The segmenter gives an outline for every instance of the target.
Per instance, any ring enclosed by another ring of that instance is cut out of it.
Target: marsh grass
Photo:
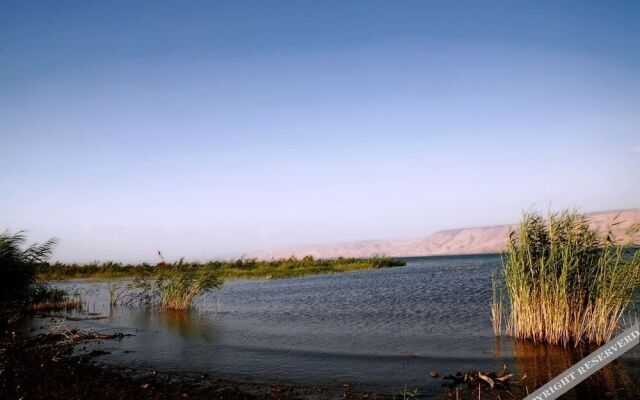
[[[122,298],[126,293],[126,292],[120,282],[110,282],[107,288],[109,292],[109,305],[114,306],[120,304],[122,300]]]
[[[28,302],[32,304],[48,302],[54,303],[59,302],[63,302],[69,298],[69,292],[63,289],[59,288],[53,287],[45,283],[35,283],[30,287],[28,297]]]
[[[149,307],[155,306],[165,310],[187,310],[192,306],[195,299],[212,289],[219,288],[223,283],[220,273],[220,269],[216,265],[210,264],[195,268],[179,263],[169,270],[157,275],[146,272],[139,274],[134,281],[121,291],[114,289],[110,295],[112,304],[139,305]]]
[[[6,231],[0,234],[0,304],[5,304],[9,303],[20,304],[28,300],[29,295],[36,278],[36,269],[38,265],[45,263],[51,254],[56,243],[56,239],[51,239],[41,244],[37,243],[26,245],[26,236],[24,232],[11,233]]]
[[[5,231],[0,236],[0,312],[8,311],[13,312],[25,311],[30,312],[36,312],[73,309],[80,310],[83,304],[79,297],[73,297],[65,290],[36,282],[36,270],[38,266],[44,264],[52,253],[56,243],[55,239],[51,239],[41,244],[26,245],[26,235],[22,231],[15,233]]]
[[[315,259],[309,255],[301,259],[293,257],[286,259],[263,261],[253,259],[245,260],[239,260],[235,262],[225,263],[221,264],[221,274],[226,278],[241,278],[250,279],[255,278],[280,279],[323,274],[339,273],[351,271],[385,268],[405,265],[405,261],[383,257],[378,257],[362,259],[356,258]]]
[[[492,296],[491,315],[491,319],[494,332],[495,336],[500,336],[502,332],[502,326],[503,304],[503,295],[495,276],[495,274],[492,278]]]
[[[84,308],[84,302],[79,299],[70,299],[59,302],[43,302],[31,304],[26,307],[28,311],[33,312],[38,312],[65,311],[82,311]]]
[[[573,211],[551,214],[545,219],[537,213],[526,213],[518,230],[511,232],[503,261],[501,288],[495,288],[492,309],[495,330],[497,315],[504,313],[507,334],[517,338],[566,346],[583,342],[601,344],[610,339],[619,327],[623,318],[635,318],[631,314],[634,295],[640,286],[640,251],[633,247],[629,239],[638,230],[637,226],[632,227],[626,238],[615,238],[610,229],[604,237],[590,227],[586,219]],[[505,290],[509,302],[508,309],[502,310],[495,290]]]
[[[309,256],[301,259],[293,258],[268,261],[262,261],[254,259],[244,259],[224,262],[216,261],[205,263],[185,263],[181,260],[177,263],[169,264],[164,262],[154,267],[144,266],[120,267],[123,271],[117,271],[117,277],[123,276],[124,271],[128,273],[136,273],[133,282],[123,287],[114,284],[109,287],[110,304],[136,305],[176,310],[185,310],[191,307],[197,299],[211,289],[220,288],[225,278],[243,278],[247,279],[258,278],[277,279],[319,274],[343,272],[362,269],[382,268],[406,264],[402,261],[386,258],[359,259],[351,258],[342,258],[330,260],[317,260]],[[64,267],[66,272],[70,272],[74,277],[78,275],[80,267],[70,268]],[[103,271],[90,269],[91,274],[109,272],[113,266],[109,266]]]
[[[78,293],[71,293],[63,289],[54,287],[44,283],[35,283],[30,287],[27,301],[26,310],[32,312],[63,311],[81,311],[84,307],[84,303]]]
[[[401,266],[405,265],[405,261],[383,257],[378,257],[362,259],[356,258],[316,259],[310,256],[302,258],[291,258],[271,260],[243,259],[224,261],[215,261],[204,263],[187,263],[180,261],[176,263],[169,263],[163,262],[157,265],[143,264],[134,265],[109,262],[105,263],[79,264],[43,263],[37,266],[37,277],[41,280],[57,280],[83,278],[102,279],[111,279],[133,277],[141,275],[159,275],[171,273],[176,267],[183,269],[193,269],[214,267],[219,268],[221,277],[227,279],[241,278],[246,279],[278,279],[298,277],[308,275],[337,273],[350,271]]]

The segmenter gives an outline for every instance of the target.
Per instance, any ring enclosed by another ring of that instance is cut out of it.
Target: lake
[[[524,384],[530,392],[588,354],[589,349],[571,350],[494,337],[489,315],[491,295],[491,276],[502,265],[496,255],[407,258],[407,266],[402,267],[280,280],[237,280],[227,282],[220,291],[206,296],[195,310],[187,313],[151,311],[135,308],[109,306],[108,281],[77,280],[60,284],[81,291],[90,311],[107,317],[103,319],[65,322],[68,327],[89,328],[134,334],[119,341],[106,341],[98,346],[112,353],[99,357],[99,362],[144,369],[191,372],[209,371],[220,376],[243,381],[276,382],[331,387],[349,383],[360,389],[393,394],[405,388],[419,388],[424,397],[442,398],[442,380],[429,378],[430,371],[435,370],[444,375],[470,369],[500,370],[505,363],[518,379],[526,373]],[[605,398],[628,399],[640,397],[640,348],[637,347],[570,392],[566,398],[595,399]],[[48,329],[48,318],[33,318],[26,323],[37,332]]]

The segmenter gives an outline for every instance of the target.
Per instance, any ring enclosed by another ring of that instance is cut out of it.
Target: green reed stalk
[[[492,279],[492,298],[491,315],[491,319],[495,336],[500,336],[502,331],[503,305],[503,298],[502,293],[498,286],[495,276]]]

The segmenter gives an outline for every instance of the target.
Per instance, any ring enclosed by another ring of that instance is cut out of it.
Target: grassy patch
[[[404,261],[390,258],[374,258],[362,259],[352,258],[318,259],[308,256],[301,259],[293,258],[265,261],[253,259],[242,259],[230,261],[215,261],[203,263],[185,263],[181,261],[176,263],[161,263],[157,265],[143,264],[130,265],[110,262],[98,264],[80,264],[42,263],[37,266],[37,277],[41,280],[61,280],[79,278],[110,279],[134,277],[141,275],[171,275],[176,269],[187,271],[201,269],[205,270],[214,269],[219,270],[219,277],[227,279],[240,278],[249,279],[254,278],[281,279],[309,275],[335,273],[358,270],[390,267],[406,265]]]

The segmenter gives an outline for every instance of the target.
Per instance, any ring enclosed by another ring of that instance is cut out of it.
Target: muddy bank
[[[393,395],[359,391],[350,385],[344,384],[329,388],[308,387],[291,385],[240,382],[218,378],[207,373],[191,374],[151,370],[135,370],[95,362],[102,356],[109,353],[103,350],[96,350],[94,344],[111,340],[126,340],[127,336],[120,333],[103,334],[92,331],[61,329],[53,333],[40,334],[36,336],[4,330],[0,342],[0,391],[2,399],[34,399],[38,398],[57,399],[229,399],[394,399],[423,398],[418,390],[405,390]],[[479,398],[475,388],[475,384],[463,389],[454,384],[444,389],[441,398],[446,399]],[[501,392],[487,393],[485,388],[481,398],[500,399]]]
[[[209,373],[189,373],[126,368],[98,362],[108,351],[102,350],[104,342],[130,339],[127,335],[118,333],[106,334],[64,328],[48,333],[36,335],[3,330],[0,339],[0,398],[7,399],[157,399],[360,399],[409,399],[413,398],[446,399],[520,399],[526,396],[527,386],[524,382],[524,376],[516,378],[504,366],[503,371],[493,372],[474,371],[444,375],[432,370],[429,379],[442,382],[442,391],[438,394],[421,392],[416,389],[408,388],[392,394],[382,394],[358,390],[358,386],[342,384],[331,387],[313,387],[289,384],[245,382],[223,379]],[[616,387],[607,391],[608,398],[635,398],[633,384]],[[578,391],[578,398],[596,398],[587,394],[594,387],[609,387],[602,382],[595,381]]]
[[[179,398],[202,399],[262,399],[345,398],[379,398],[375,394],[361,393],[350,393],[349,387],[345,387],[339,392],[318,388],[300,387],[275,384],[242,383],[216,378],[205,373],[197,375],[175,375],[153,371],[135,371],[96,364],[95,360],[103,354],[99,351],[86,349],[91,342],[106,340],[123,340],[121,335],[100,336],[74,331],[63,334],[43,334],[36,336],[20,335],[4,330],[0,343],[0,392],[5,399],[33,399],[37,398],[58,399],[174,399]]]

